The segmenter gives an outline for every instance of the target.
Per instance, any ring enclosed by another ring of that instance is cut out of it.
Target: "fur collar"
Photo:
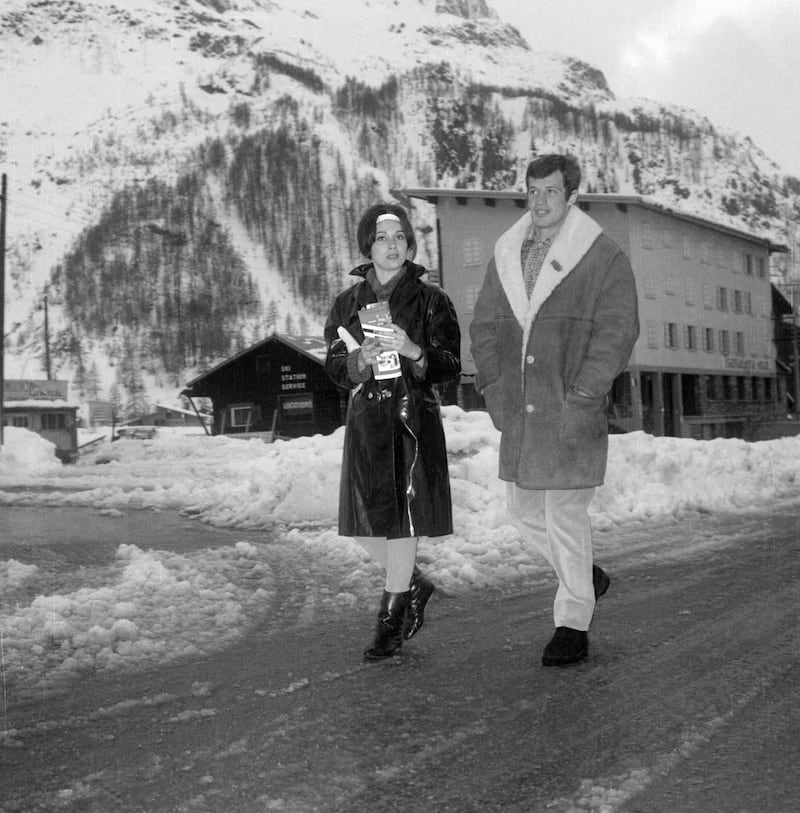
[[[526,213],[499,238],[495,247],[495,260],[499,279],[516,318],[525,333],[525,344],[532,324],[541,306],[560,283],[575,267],[588,251],[602,231],[597,222],[573,205],[569,209],[565,220],[555,237],[545,258],[530,300],[526,294],[521,262],[521,246],[531,226],[530,211]]]

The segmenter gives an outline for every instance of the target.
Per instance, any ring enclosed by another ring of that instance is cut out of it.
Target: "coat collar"
[[[591,247],[602,231],[598,223],[574,205],[569,208],[564,222],[552,242],[529,301],[526,293],[521,261],[522,244],[531,226],[531,218],[529,210],[497,240],[494,256],[499,279],[515,316],[520,325],[527,333],[541,306],[560,283],[575,267]]]
[[[423,266],[407,260],[404,265],[403,277],[390,295],[389,301],[393,314],[398,315],[406,305],[414,296],[418,295],[421,276],[427,273],[427,269]],[[361,278],[359,283],[354,284],[354,300],[357,307],[362,307],[367,303],[376,301],[375,293],[366,280],[366,275],[373,266],[373,263],[369,262],[356,267],[349,274]]]
[[[406,276],[412,280],[418,279],[427,272],[426,268],[407,259],[404,264]],[[360,265],[351,270],[350,275],[365,278],[367,273],[374,265],[371,261]]]

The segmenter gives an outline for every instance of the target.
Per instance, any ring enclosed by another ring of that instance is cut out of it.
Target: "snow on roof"
[[[3,405],[4,409],[44,409],[48,410],[57,409],[79,409],[79,405],[74,404],[60,399],[27,399],[23,400],[5,401]]]

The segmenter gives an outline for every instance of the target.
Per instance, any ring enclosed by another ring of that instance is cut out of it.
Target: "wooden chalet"
[[[262,341],[240,352],[189,382],[182,394],[188,397],[194,407],[194,398],[209,398],[213,405],[212,433],[262,437],[267,440],[283,437],[289,438],[330,433],[345,422],[347,393],[336,386],[324,370],[326,346],[322,337],[296,336],[275,333]]]

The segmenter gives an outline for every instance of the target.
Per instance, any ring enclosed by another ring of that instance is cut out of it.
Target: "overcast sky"
[[[502,19],[515,25],[535,50],[550,50],[579,58],[602,70],[617,97],[645,96],[658,101],[692,107],[718,125],[730,127],[751,138],[788,173],[800,177],[800,2],[796,0],[523,0],[487,0]]]

